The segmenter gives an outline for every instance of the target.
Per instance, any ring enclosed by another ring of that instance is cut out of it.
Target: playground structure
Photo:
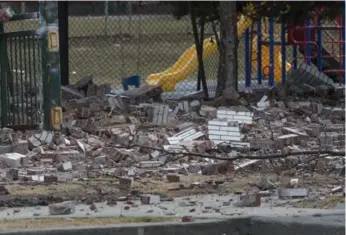
[[[273,19],[267,19],[267,30],[263,29],[262,22],[254,22],[245,16],[241,16],[237,23],[238,29],[238,37],[241,38],[244,34],[245,46],[245,87],[251,87],[253,70],[257,72],[256,79],[258,84],[262,84],[263,80],[268,80],[268,85],[272,86],[276,83],[284,83],[289,69],[298,69],[298,63],[301,59],[309,66],[315,65],[319,72],[326,75],[335,82],[340,84],[345,83],[345,24],[342,16],[337,16],[333,22],[333,25],[326,26],[322,26],[317,16],[312,19],[306,20],[306,25],[297,27],[290,22],[282,22],[280,26],[280,33],[275,35],[275,24]],[[162,72],[149,75],[145,82],[151,85],[159,85],[166,92],[171,92],[175,90],[176,84],[188,78],[198,67],[197,55],[195,45],[187,49],[173,66]],[[203,40],[203,60],[213,54],[218,52],[218,47],[214,36]],[[287,61],[287,53],[290,45],[292,47],[293,61]],[[339,38],[336,40],[329,30],[337,30]],[[331,45],[331,50],[326,49],[327,44]],[[298,56],[299,51],[303,56]]]

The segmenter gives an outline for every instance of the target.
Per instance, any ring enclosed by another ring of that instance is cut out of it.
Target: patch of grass
[[[35,185],[31,186],[27,185],[19,185],[17,184],[9,185],[5,188],[9,189],[10,195],[16,196],[20,196],[41,195],[51,195],[53,194],[59,196],[57,195],[75,194],[79,192],[79,193],[84,191],[85,187],[84,185],[75,183],[59,183],[57,184],[52,184],[48,186],[42,185]]]
[[[69,63],[70,77],[72,82],[89,75],[93,75],[95,83],[107,83],[111,84],[113,88],[121,88],[121,81],[123,77],[134,75],[140,75],[144,81],[150,74],[161,72],[173,65],[185,51],[187,49],[194,44],[191,27],[186,19],[178,20],[169,15],[160,15],[158,16],[151,16],[133,17],[131,21],[127,16],[116,17],[112,16],[106,19],[103,17],[69,17]],[[5,32],[12,32],[26,30],[35,30],[39,28],[39,24],[38,20],[26,20],[10,22],[5,24]],[[217,76],[218,60],[218,53],[205,60],[206,79],[215,80]],[[238,58],[238,70],[239,80],[243,80],[245,76],[245,46],[244,39],[240,37],[239,41]],[[31,54],[22,60],[26,62],[12,66],[14,70],[28,70],[30,62],[26,58],[33,57],[30,52],[25,52]],[[280,31],[281,25],[275,24],[274,28],[276,36],[275,40],[280,41]],[[211,25],[207,25],[206,29],[205,38],[213,35]],[[292,51],[291,47],[287,47],[287,61],[292,62]],[[38,63],[33,67],[37,67],[37,71],[31,71],[32,76],[37,76],[40,64]],[[187,79],[196,81],[197,75],[197,70]],[[268,32],[268,25],[263,22],[262,27],[264,32]],[[251,68],[252,77],[256,77],[257,73],[257,69]],[[38,45],[28,45],[26,50],[37,48]],[[25,50],[25,46],[21,45],[17,47]],[[34,57],[39,57],[39,53],[35,53]],[[303,61],[300,58],[298,65]]]
[[[52,228],[72,227],[83,226],[102,226],[118,224],[129,223],[151,223],[156,222],[175,221],[179,218],[169,217],[107,217],[91,218],[83,217],[81,218],[46,218],[28,219],[24,219],[16,220],[18,219],[8,220],[4,220],[0,222],[0,231],[18,229],[29,229]]]

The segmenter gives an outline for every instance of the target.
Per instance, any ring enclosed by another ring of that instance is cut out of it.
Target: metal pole
[[[311,19],[307,19],[306,22],[306,38],[305,42],[306,52],[306,63],[309,65],[311,65],[311,54],[312,56],[311,49],[311,30],[310,25],[311,27],[310,20]]]
[[[282,59],[281,63],[282,69],[282,84],[284,84],[286,79],[286,46],[286,26],[285,22],[282,22],[281,25],[281,49]]]
[[[58,1],[44,1],[40,0],[39,4],[40,14],[40,30],[42,65],[42,82],[44,114],[44,129],[51,130],[49,129],[60,130],[61,128],[62,120],[61,97],[60,61],[59,51],[60,45],[59,46],[58,7]]]
[[[133,2],[129,1],[127,3],[127,12],[129,16],[129,21],[128,34],[131,34],[132,22],[132,3]]]
[[[1,88],[0,93],[1,100],[0,100],[1,120],[1,126],[4,126],[8,124],[8,117],[7,102],[8,98],[7,89],[7,83],[6,70],[7,65],[5,62],[7,58],[5,58],[4,53],[0,53],[0,90]],[[1,52],[6,50],[5,40],[6,40],[3,34],[4,32],[4,26],[2,22],[0,22],[0,48]]]
[[[345,8],[344,10],[344,14],[343,14],[341,19],[342,19],[340,23],[341,23],[342,29],[342,34],[341,32],[342,39],[341,37],[342,41],[341,45],[342,49],[341,52],[343,57],[342,58],[342,64],[343,74],[342,83],[345,84],[345,75],[346,77],[345,72],[346,63],[345,52],[346,52],[345,47],[345,24],[346,26],[345,21]]]
[[[250,36],[249,29],[247,29],[244,36],[245,38],[245,87],[250,87],[251,85],[251,79],[250,68],[251,64],[250,57]]]
[[[25,2],[21,2],[21,14],[24,14],[26,11],[26,3]]]
[[[257,76],[258,84],[262,84],[262,52],[261,48],[262,49],[261,45],[262,41],[261,21],[258,21],[257,24]]]
[[[60,54],[60,59],[61,81],[61,85],[65,86],[69,85],[69,50],[68,45],[69,41],[68,32],[68,24],[69,19],[68,14],[68,6],[69,2],[67,1],[60,1],[58,2],[59,22],[59,32]]]
[[[317,66],[319,71],[322,72],[322,47],[323,49],[322,40],[322,32],[320,27],[318,27],[317,30],[317,41],[318,49],[317,62]],[[321,26],[321,21],[319,16],[318,19],[318,26]]]
[[[108,32],[107,27],[108,22],[109,10],[109,1],[105,1],[104,13],[105,17],[105,25],[104,32],[105,30],[104,34],[107,36],[108,33],[107,30]]]
[[[269,42],[270,56],[269,60],[270,64],[269,71],[269,85],[270,87],[274,86],[274,23],[273,18],[270,18],[269,23]]]

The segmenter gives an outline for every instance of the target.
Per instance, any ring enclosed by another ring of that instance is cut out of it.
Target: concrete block
[[[306,188],[281,188],[279,189],[278,190],[278,195],[280,199],[289,198],[303,198],[308,196],[308,192]]]
[[[52,132],[44,131],[43,130],[41,134],[35,134],[35,137],[41,141],[39,142],[46,144],[50,144],[52,142],[54,135]]]
[[[0,160],[4,162],[8,167],[13,168],[18,168],[22,166],[23,160],[26,156],[22,154],[16,153],[9,153],[1,155],[0,156]]]
[[[64,162],[66,163],[62,163],[61,165],[58,169],[63,172],[71,171],[72,169],[72,163],[70,162]]]
[[[187,112],[185,113],[189,112],[189,105],[188,101],[183,101],[179,103],[178,104],[179,110],[183,112]]]
[[[259,194],[251,194],[247,195],[241,195],[238,203],[236,203],[237,206],[248,207],[260,207],[261,205],[261,198]]]
[[[49,215],[63,215],[74,214],[75,212],[75,203],[71,201],[69,201],[65,202],[52,204],[48,206],[49,211]]]
[[[141,203],[145,205],[159,204],[161,201],[161,199],[159,195],[143,195],[139,198],[141,199]]]
[[[154,107],[154,109],[152,115],[152,123],[159,125],[163,125],[167,123],[168,121],[169,106],[168,105],[164,105],[156,104]]]
[[[33,150],[33,149],[42,145],[42,144],[39,139],[38,139],[34,136],[32,136],[28,138],[29,148],[29,150]]]

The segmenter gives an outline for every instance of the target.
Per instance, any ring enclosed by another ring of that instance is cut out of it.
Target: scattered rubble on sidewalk
[[[266,159],[267,155],[312,151],[326,150],[343,153],[345,144],[344,111],[342,107],[333,107],[325,106],[318,100],[310,99],[306,101],[290,101],[270,100],[266,95],[252,104],[240,97],[229,93],[225,99],[235,106],[216,105],[212,102],[204,102],[199,95],[187,96],[182,100],[162,102],[160,96],[162,92],[158,87],[146,86],[137,91],[130,90],[120,95],[109,94],[110,88],[106,85],[97,85],[92,83],[92,78],[88,77],[71,86],[62,88],[65,111],[62,132],[37,131],[33,133],[18,133],[8,128],[2,128],[0,132],[0,175],[5,182],[34,182],[38,184],[52,184],[58,182],[103,176],[112,177],[118,182],[119,188],[131,190],[134,182],[142,178],[159,177],[168,183],[180,183],[182,176],[223,174],[231,177],[237,172],[249,171],[257,169],[264,170],[271,168],[275,165],[279,171],[294,167],[297,175],[309,174],[313,167],[317,168],[324,163],[318,170],[332,174],[335,170],[342,171],[344,158],[323,155],[319,160],[320,164],[311,164],[311,155],[295,154],[284,158],[271,160]],[[278,186],[267,182],[259,186],[256,194],[241,196],[242,206],[260,206],[260,197]],[[281,185],[278,190],[279,198],[307,197],[306,188],[281,188],[286,186]],[[156,203],[161,200],[152,195],[142,197],[142,204]],[[58,209],[54,206],[50,208],[51,214],[60,214],[59,210],[72,212],[73,208]],[[291,185],[299,185],[298,180],[292,180]],[[252,155],[252,159],[241,158]],[[202,188],[200,181],[195,184]],[[181,184],[180,189],[186,187]],[[338,188],[335,192],[343,190]]]

